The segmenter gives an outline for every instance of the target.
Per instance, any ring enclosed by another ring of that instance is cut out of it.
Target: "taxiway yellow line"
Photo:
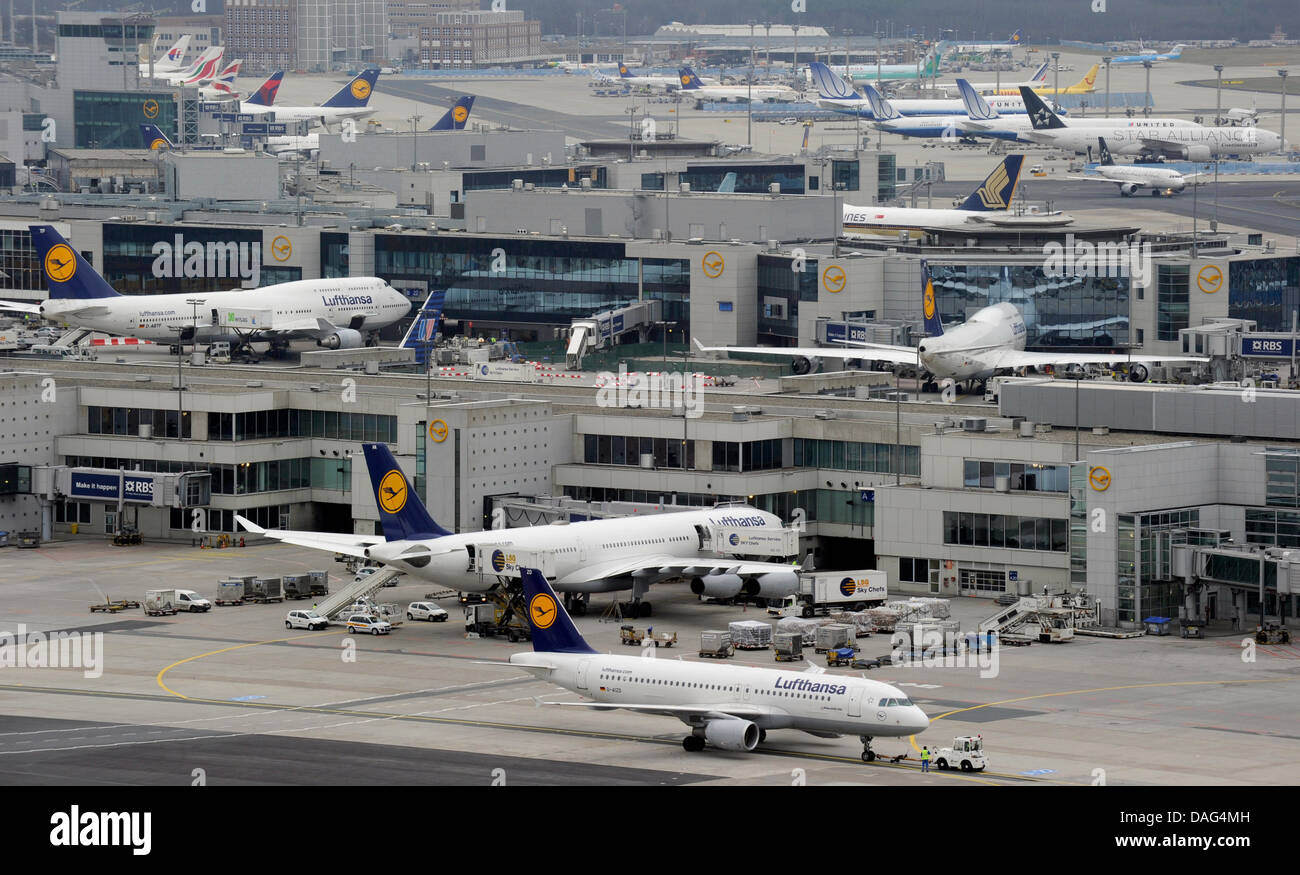
[[[317,637],[340,634],[340,630],[332,630],[282,638],[251,642],[210,651],[177,661],[163,668],[156,676],[156,683],[168,693],[179,698],[198,702],[205,701],[201,699],[196,699],[174,691],[163,682],[163,677],[171,670],[181,665],[215,655],[234,651],[240,649],[274,643],[280,643]]]

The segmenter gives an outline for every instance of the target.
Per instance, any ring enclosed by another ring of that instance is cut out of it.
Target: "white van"
[[[194,612],[206,612],[212,608],[212,602],[194,591],[179,589],[176,592],[176,598],[173,604],[179,610]]]

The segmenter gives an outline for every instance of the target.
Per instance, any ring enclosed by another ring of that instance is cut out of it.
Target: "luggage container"
[[[313,596],[329,595],[328,579],[328,575],[327,571],[321,570],[308,571],[310,594]]]
[[[776,662],[793,662],[802,660],[803,634],[798,631],[777,631],[773,637]]]
[[[840,648],[850,648],[855,639],[854,628],[845,624],[827,624],[817,628],[814,647],[815,652],[821,653]]]
[[[699,656],[703,658],[730,658],[734,652],[730,632],[721,630],[707,630],[700,633],[700,641]]]
[[[253,579],[251,589],[246,587],[245,600],[260,603],[282,602],[283,598],[281,577],[263,578],[259,577]]]
[[[147,616],[156,616],[173,615],[178,612],[176,590],[172,589],[152,590],[146,592],[142,605],[143,609]]]
[[[291,574],[282,576],[282,591],[285,598],[297,600],[311,598],[310,577],[306,574]]]
[[[737,649],[748,650],[757,650],[766,649],[771,646],[773,629],[770,624],[758,621],[737,621],[729,624],[728,630],[733,644]]]
[[[219,581],[217,595],[214,601],[219,606],[243,605],[244,601],[245,584],[242,578],[227,578]]]

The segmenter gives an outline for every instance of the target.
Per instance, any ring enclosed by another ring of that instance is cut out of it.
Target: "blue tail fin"
[[[521,568],[521,580],[527,617],[531,628],[533,648],[536,652],[580,653],[597,653],[582,637],[543,574],[537,569]]]
[[[285,72],[276,70],[253,94],[248,97],[246,103],[262,106],[272,106]]]
[[[416,363],[423,367],[426,363],[425,357],[428,349],[436,339],[440,320],[444,306],[446,289],[433,289],[429,294],[403,340],[401,346],[414,350]]]
[[[923,259],[921,263],[923,298],[923,314],[925,328],[928,336],[939,336],[943,334],[943,325],[937,309],[937,302],[927,261]]]
[[[628,67],[624,64],[620,63],[618,67],[619,78],[632,78],[632,75]]]
[[[872,112],[876,119],[880,121],[896,120],[903,117],[871,84],[863,84],[863,90],[872,108]]]
[[[90,299],[113,298],[120,296],[58,232],[52,225],[30,225],[29,229],[34,247],[48,285],[50,299]]]
[[[1019,45],[1022,39],[1022,33],[1021,29],[1017,29],[1016,31],[1012,33],[1009,39],[1009,42],[1014,45]]]
[[[436,523],[410,487],[400,467],[387,446],[383,444],[363,444],[363,450],[386,540],[428,540],[452,534]]]
[[[1028,86],[1020,86],[1019,90],[1032,126],[1036,130],[1056,129],[1065,128],[1065,124],[1053,110]]]
[[[140,123],[140,130],[145,148],[152,150],[167,149],[174,148],[174,144],[166,134],[153,123]]]
[[[1018,154],[1008,156],[998,164],[983,182],[958,208],[962,210],[979,211],[1004,211],[1010,208],[1025,156]]]
[[[690,91],[697,90],[703,85],[699,78],[689,66],[683,66],[679,72],[683,91]]]
[[[462,96],[457,101],[450,110],[428,130],[432,131],[464,130],[475,100],[475,96]]]
[[[380,72],[378,68],[369,68],[360,73],[320,106],[328,108],[362,108],[366,107]]]
[[[1049,64],[1044,61],[1031,77],[1029,81],[1040,82],[1046,82],[1046,75]]]

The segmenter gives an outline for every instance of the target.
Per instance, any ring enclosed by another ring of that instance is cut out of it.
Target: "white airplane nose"
[[[930,721],[927,715],[917,706],[913,705],[910,709],[906,720],[906,724],[913,734],[921,733],[930,727]]]

